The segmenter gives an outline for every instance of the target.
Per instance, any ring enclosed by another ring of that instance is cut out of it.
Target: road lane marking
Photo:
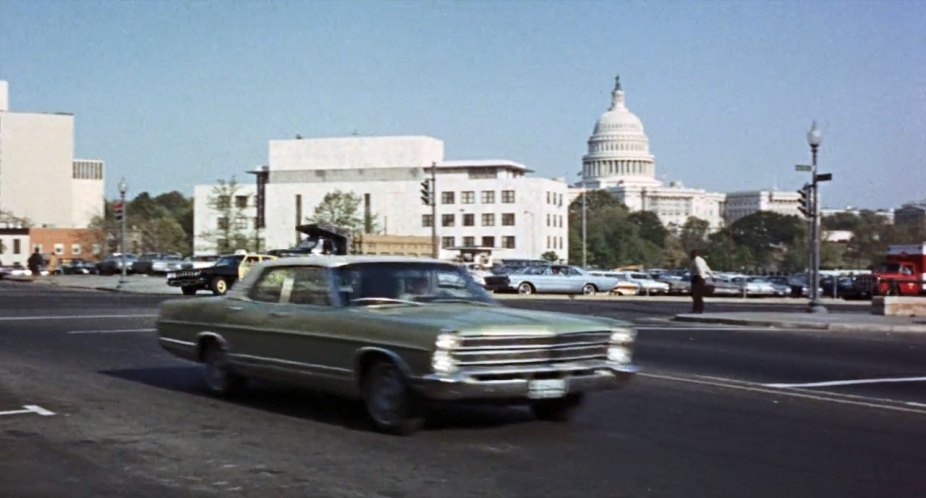
[[[56,414],[37,405],[24,405],[22,410],[18,410],[4,411],[0,412],[0,416],[11,415],[15,415],[33,413],[42,416],[52,416]]]
[[[790,397],[807,399],[874,408],[893,411],[926,415],[926,406],[920,407],[909,402],[900,402],[888,399],[870,398],[859,396],[843,395],[838,393],[807,391],[796,388],[786,390],[766,387],[762,384],[752,383],[744,381],[731,381],[721,382],[706,378],[690,378],[639,372],[637,376],[646,377],[663,380],[754,392]]]
[[[96,334],[128,333],[144,333],[155,332],[158,330],[154,328],[145,328],[143,329],[115,329],[93,330],[83,330],[67,331],[66,334],[71,335]]]
[[[901,377],[899,378],[884,378],[864,379],[829,381],[806,383],[779,383],[761,384],[766,387],[777,388],[800,388],[821,387],[840,386],[883,383],[912,382],[919,382],[926,381],[926,377]]]
[[[127,315],[110,314],[106,315],[63,315],[59,316],[55,315],[47,316],[6,317],[0,317],[0,321],[19,321],[42,320],[80,319],[94,319],[117,318],[154,318],[159,315],[153,314],[143,314]]]

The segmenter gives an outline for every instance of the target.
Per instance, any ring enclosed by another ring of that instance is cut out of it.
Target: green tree
[[[656,247],[661,248],[665,247],[667,237],[669,236],[669,232],[655,213],[650,211],[638,211],[631,213],[628,217],[628,221],[637,225],[639,234],[641,238],[652,243]]]
[[[768,211],[760,211],[739,219],[731,225],[729,229],[730,235],[736,246],[736,250],[745,255],[744,249],[748,250],[754,260],[750,262],[739,262],[750,269],[772,271],[778,270],[784,254],[791,250],[800,250],[797,243],[804,239],[806,229],[802,220],[795,216],[788,216]]]
[[[233,175],[229,181],[219,180],[210,193],[207,203],[210,209],[218,215],[217,225],[215,229],[207,230],[200,233],[200,237],[209,248],[220,254],[233,252],[237,250],[255,250],[257,241],[247,230],[247,219],[244,208],[238,205],[235,200],[241,191],[241,187]]]
[[[543,259],[550,262],[556,262],[560,259],[558,255],[555,251],[547,251],[542,254],[541,257]]]
[[[321,201],[314,209],[313,215],[306,217],[306,221],[312,223],[327,224],[346,229],[355,234],[364,233],[374,233],[379,230],[377,217],[373,214],[363,215],[360,208],[361,202],[360,196],[352,192],[343,192],[338,190],[326,194]]]
[[[706,240],[709,232],[709,221],[691,216],[686,221],[682,228],[680,236],[680,244],[683,251],[687,255],[693,250],[700,250],[704,248],[706,244]]]

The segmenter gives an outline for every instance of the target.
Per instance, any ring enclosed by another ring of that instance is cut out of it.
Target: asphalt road
[[[625,391],[597,394],[571,424],[539,423],[523,408],[451,405],[436,412],[425,430],[408,439],[371,433],[356,404],[282,386],[256,385],[234,400],[219,400],[203,394],[198,367],[160,351],[153,330],[158,303],[163,297],[61,289],[0,282],[0,497],[164,496],[485,497],[492,496],[637,497],[926,496],[926,381],[884,382],[889,379],[926,377],[926,339],[875,334],[840,334],[787,330],[684,326],[667,321],[669,315],[686,310],[686,303],[510,300],[505,305],[622,317],[639,326],[637,361],[645,370]],[[732,308],[770,306],[752,302]]]

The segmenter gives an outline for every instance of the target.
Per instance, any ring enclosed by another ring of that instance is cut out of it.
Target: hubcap
[[[401,406],[404,394],[404,386],[400,377],[394,367],[390,367],[383,370],[376,378],[372,379],[371,391],[368,402],[368,409],[376,421],[385,425],[395,424],[400,417]]]
[[[521,294],[531,294],[532,290],[530,286],[526,284],[522,284],[519,290]]]
[[[227,283],[223,280],[221,279],[216,282],[216,288],[218,292],[222,294],[226,293],[227,287]]]

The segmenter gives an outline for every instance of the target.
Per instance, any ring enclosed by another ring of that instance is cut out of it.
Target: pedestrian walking
[[[704,307],[704,295],[707,289],[706,282],[706,278],[715,276],[712,271],[704,259],[696,249],[690,252],[691,261],[690,272],[691,291],[693,302],[692,313],[703,313]]]
[[[41,267],[44,263],[44,259],[40,253],[38,248],[35,248],[33,254],[28,258],[27,262],[28,268],[33,276],[39,276]]]

